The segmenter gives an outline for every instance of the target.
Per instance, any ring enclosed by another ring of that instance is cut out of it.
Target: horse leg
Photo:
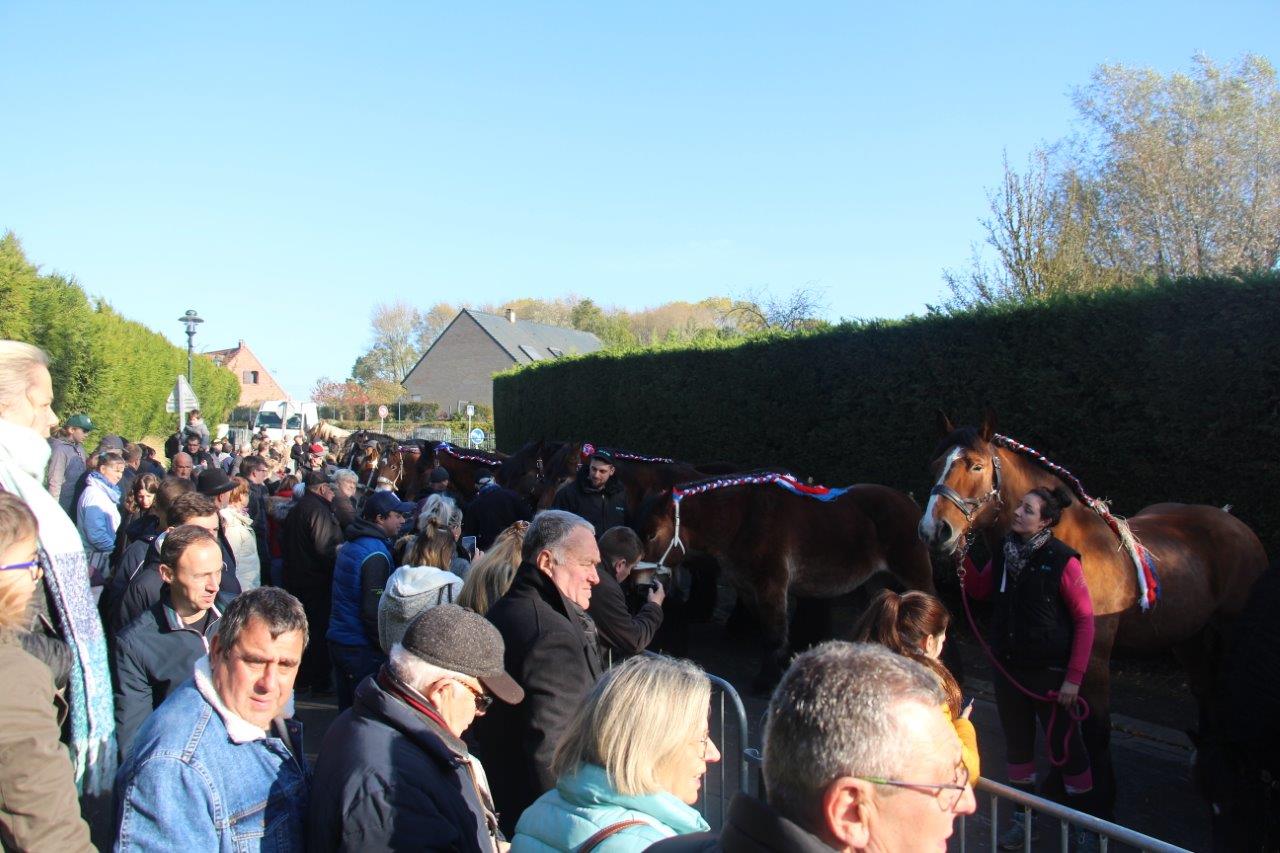
[[[787,575],[782,566],[777,566],[778,571],[771,574],[757,575],[754,596],[755,610],[762,623],[763,656],[761,668],[752,684],[753,691],[767,694],[780,679],[789,661]]]
[[[790,620],[789,634],[792,651],[798,653],[833,637],[832,603],[831,599],[802,596],[796,596],[795,608]]]

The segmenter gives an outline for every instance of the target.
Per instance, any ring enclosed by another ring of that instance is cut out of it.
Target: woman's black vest
[[[991,646],[1003,661],[1023,666],[1065,668],[1070,655],[1075,626],[1060,593],[1061,576],[1069,560],[1080,555],[1052,536],[1045,544],[1031,555],[1016,581],[1011,578],[1005,583],[1003,547],[997,550],[992,561],[994,588],[994,612],[990,628]]]

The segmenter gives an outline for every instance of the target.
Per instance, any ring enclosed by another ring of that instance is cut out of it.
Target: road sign
[[[180,411],[185,413],[200,407],[199,401],[184,375],[179,374],[175,387],[166,400],[166,411],[170,413],[176,413]],[[181,394],[181,408],[179,408],[177,396]]]
[[[475,427],[469,434],[470,441],[473,446],[478,447],[483,443],[486,437],[485,433],[480,427]]]
[[[379,406],[378,410],[378,414],[380,419],[384,419],[388,417],[389,413],[388,407],[384,404]]]

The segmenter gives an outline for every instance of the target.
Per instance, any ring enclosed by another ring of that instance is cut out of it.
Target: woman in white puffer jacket
[[[261,585],[261,568],[255,532],[248,512],[249,484],[245,478],[234,477],[235,488],[230,492],[229,504],[220,511],[226,537],[236,557],[236,576],[242,591],[246,592]]]

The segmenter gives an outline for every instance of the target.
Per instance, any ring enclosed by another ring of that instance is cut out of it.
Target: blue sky
[[[196,342],[203,349],[248,342],[287,389],[303,395],[320,375],[343,378],[367,341],[372,304],[402,297],[425,308],[437,300],[488,302],[574,293],[629,308],[769,287],[778,294],[809,283],[824,289],[832,317],[902,317],[941,297],[941,269],[965,265],[1005,149],[1016,164],[1040,141],[1058,139],[1072,130],[1070,94],[1102,62],[1185,71],[1198,51],[1224,63],[1252,51],[1280,64],[1280,4],[1270,3],[870,4],[838,3],[453,4],[435,3],[178,4],[5,2],[0,8],[0,74],[9,118],[0,137],[0,229],[12,229],[41,268],[69,274],[124,313],[185,343],[177,317],[192,307],[207,319]]]

